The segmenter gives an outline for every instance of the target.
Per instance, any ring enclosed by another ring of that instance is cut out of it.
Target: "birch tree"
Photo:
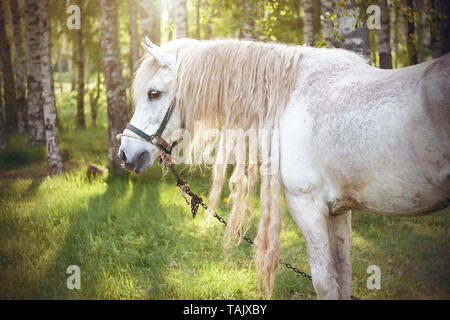
[[[392,69],[392,61],[390,41],[390,17],[389,19],[390,11],[388,5],[387,0],[380,0],[379,3],[380,10],[381,15],[380,20],[381,24],[381,28],[377,29],[378,43],[378,50],[379,54],[380,68],[387,69]]]
[[[8,139],[8,133],[5,122],[3,116],[3,100],[1,94],[0,95],[0,149],[2,149],[7,145]],[[0,90],[1,92],[2,83],[2,79],[0,75]]]
[[[83,4],[83,0],[77,0],[77,5],[80,9],[80,28],[77,29],[77,43],[78,53],[77,57],[78,69],[77,97],[77,126],[85,128],[84,102],[84,53],[83,34],[82,30],[83,30],[84,13]]]
[[[417,56],[416,44],[415,33],[415,28],[414,7],[413,0],[406,0],[407,8],[406,6],[407,29],[407,49],[408,65],[413,65],[418,63]]]
[[[62,171],[62,164],[59,145],[58,134],[56,123],[56,109],[54,91],[53,73],[51,55],[51,44],[50,21],[48,6],[48,0],[39,0],[39,7],[40,20],[39,28],[41,35],[41,43],[40,47],[41,53],[41,65],[42,81],[44,96],[43,112],[44,118],[46,143],[47,147],[47,157],[50,174],[60,174]]]
[[[130,39],[130,67],[132,75],[136,70],[137,65],[139,58],[139,53],[138,34],[137,17],[138,15],[137,0],[130,0],[129,13],[129,17]]]
[[[151,40],[153,43],[160,44],[161,40],[161,5],[160,0],[153,0],[152,4],[151,17]]]
[[[26,71],[25,66],[25,60],[23,47],[21,21],[20,9],[19,7],[18,0],[10,0],[10,4],[12,20],[14,42],[15,52],[15,81],[17,93],[18,117],[18,125],[17,123],[18,132],[22,133],[26,131],[26,118],[27,120],[26,111],[26,104],[25,91],[26,87],[25,80]]]
[[[123,77],[119,54],[118,39],[117,0],[101,0],[101,41],[103,65],[105,80],[107,103],[108,131],[108,165],[111,170],[122,171],[121,162],[117,155],[116,145],[117,147],[116,135],[122,132],[125,128],[128,121],[127,109],[126,90]]]
[[[361,14],[355,0],[345,0],[345,7],[339,10],[337,20],[337,27],[341,40],[340,47],[354,52],[369,59],[370,57],[370,46],[368,29],[365,23],[356,21]]]
[[[314,1],[312,0],[304,0],[304,28],[305,44],[308,45],[312,46],[315,44],[314,25]]]
[[[28,143],[31,145],[45,144],[45,137],[43,115],[42,95],[41,74],[40,42],[39,19],[39,0],[25,0],[25,17],[26,39],[27,78],[27,93],[28,91],[27,102],[28,130],[29,134]]]
[[[175,37],[176,39],[189,37],[188,36],[188,24],[186,0],[174,0],[174,15],[175,33]]]
[[[334,35],[334,21],[336,17],[335,12],[335,1],[333,0],[322,0],[321,4],[323,19],[323,23],[324,29],[323,27],[324,35],[324,40],[327,44],[329,48],[330,47],[336,46],[336,43]]]
[[[0,42],[0,58],[1,70],[3,75],[4,87],[5,108],[6,120],[6,126],[17,130],[17,115],[18,117],[17,106],[16,93],[14,85],[14,75],[12,67],[11,55],[9,43],[7,39],[6,30],[4,9],[2,4],[0,1],[0,38],[2,39]]]
[[[151,29],[150,12],[152,8],[150,0],[141,0],[140,3],[139,17],[139,21],[141,40],[145,38],[146,36],[149,37],[151,36]]]

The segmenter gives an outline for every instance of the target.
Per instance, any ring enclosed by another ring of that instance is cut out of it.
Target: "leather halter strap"
[[[145,132],[136,127],[130,123],[127,124],[127,129],[131,131],[146,141],[156,146],[166,153],[170,154],[172,148],[179,142],[175,141],[171,146],[161,137],[173,113],[174,107],[174,103],[172,103],[167,110],[165,115],[159,127],[155,133],[151,135],[146,134]]]

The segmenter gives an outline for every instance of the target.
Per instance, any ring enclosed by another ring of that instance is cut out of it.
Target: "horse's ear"
[[[174,65],[176,61],[176,57],[174,54],[167,52],[159,47],[150,42],[151,46],[143,42],[141,44],[145,51],[146,51],[155,58],[159,65],[163,66],[167,66],[170,67]]]
[[[157,45],[155,45],[146,35],[145,40],[145,42],[148,47],[153,48],[157,47]]]

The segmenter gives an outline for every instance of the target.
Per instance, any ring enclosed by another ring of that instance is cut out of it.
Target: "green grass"
[[[89,183],[85,176],[85,165],[90,161],[105,167],[107,160],[107,136],[105,122],[105,108],[99,116],[102,121],[98,127],[79,130],[66,125],[60,133],[61,148],[69,150],[72,161],[64,164],[68,170],[59,177],[45,177],[46,160],[44,147],[26,147],[26,135],[13,135],[7,148],[0,152],[0,299],[257,299],[261,297],[253,263],[251,247],[244,242],[226,252],[222,247],[223,226],[214,220],[206,231],[203,211],[193,220],[171,176],[163,177],[157,164],[144,174],[115,177],[105,175]],[[449,266],[449,239],[450,215],[448,210],[430,216],[407,219],[382,217],[355,211],[352,220],[352,255],[353,271],[352,294],[365,299],[450,299]],[[309,273],[305,244],[297,227],[284,205],[281,242],[283,259]],[[278,270],[273,299],[316,299],[312,283],[281,266]],[[209,172],[183,171],[183,175],[195,191],[206,197],[210,184]],[[381,268],[381,290],[366,289],[367,267],[374,264]],[[68,290],[66,268],[75,264],[81,268],[81,290]],[[74,100],[59,98],[59,113],[65,116],[64,123],[70,123],[75,109]],[[218,209],[219,213],[226,218],[230,204],[223,202]],[[258,218],[256,213],[249,234],[253,238]],[[6,178],[1,176],[3,172],[13,170],[15,175]],[[259,203],[255,197],[253,205],[257,213]]]

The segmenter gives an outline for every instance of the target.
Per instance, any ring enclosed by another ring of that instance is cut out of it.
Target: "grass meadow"
[[[26,134],[11,135],[9,146],[0,153],[0,299],[261,299],[252,256],[252,249],[246,242],[227,250],[222,249],[223,226],[214,220],[205,231],[204,212],[200,209],[197,218],[193,219],[170,174],[164,177],[157,163],[148,171],[140,175],[129,174],[118,176],[108,175],[107,169],[104,175],[90,182],[86,177],[86,165],[91,162],[105,168],[107,161],[106,104],[103,96],[100,105],[98,126],[94,129],[89,122],[89,104],[86,100],[87,129],[77,129],[75,125],[76,101],[67,89],[57,97],[61,129],[60,134],[61,148],[69,151],[70,159],[64,163],[65,173],[55,177],[46,177],[45,147],[28,147]],[[450,299],[450,248],[449,244],[450,224],[449,208],[434,215],[409,219],[384,217],[361,212],[353,212],[352,253],[353,272],[352,294],[363,299]],[[281,242],[283,259],[309,273],[309,268],[304,240],[284,204]],[[311,282],[280,266],[277,273],[273,299],[317,299]],[[191,172],[180,167],[183,176],[190,184],[193,190],[206,198],[211,183],[209,170]],[[81,271],[81,290],[68,290],[66,268],[71,265],[78,265]],[[368,290],[366,284],[369,265],[378,265],[381,270],[381,290]],[[255,213],[249,233],[251,238],[255,235],[259,213],[259,202],[256,196],[253,203]],[[229,206],[224,189],[223,201],[217,211],[226,219]]]

